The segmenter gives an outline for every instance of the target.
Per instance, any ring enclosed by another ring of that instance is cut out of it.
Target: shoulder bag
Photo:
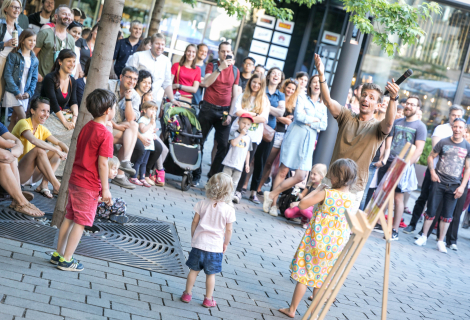
[[[268,125],[266,122],[263,127],[263,141],[268,142],[268,143],[272,141],[274,137],[275,133],[275,130]]]

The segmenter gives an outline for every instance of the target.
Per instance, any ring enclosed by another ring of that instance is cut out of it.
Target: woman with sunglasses
[[[257,197],[257,193],[260,196],[262,187],[268,178],[270,176],[273,164],[278,157],[280,152],[282,142],[287,128],[292,122],[294,111],[298,96],[302,90],[297,80],[291,78],[283,82],[280,92],[285,93],[286,103],[286,109],[283,117],[276,118],[277,122],[276,131],[274,138],[274,144],[270,154],[267,160],[264,168],[262,177],[256,192],[252,190],[252,195],[250,196],[250,200],[255,203],[259,204],[260,202]]]
[[[314,75],[309,81],[307,87],[307,95],[299,95],[294,114],[294,118],[292,123],[288,128],[281,147],[281,154],[280,159],[281,165],[273,184],[273,192],[264,191],[264,197],[263,210],[273,216],[278,216],[277,200],[280,193],[292,187],[305,179],[312,166],[313,154],[316,140],[318,132],[326,130],[327,126],[327,109],[322,100],[320,88],[320,79],[318,75]],[[290,170],[295,170],[295,176],[285,179]]]

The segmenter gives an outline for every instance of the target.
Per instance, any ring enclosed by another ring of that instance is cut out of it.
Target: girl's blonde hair
[[[218,201],[231,201],[231,197],[233,193],[233,183],[232,178],[227,174],[222,172],[216,174],[211,177],[205,186],[206,193],[206,197],[213,200]]]
[[[285,80],[282,85],[280,92],[281,92],[285,94],[286,93],[286,89],[289,84],[293,84],[297,87],[296,88],[294,92],[291,96],[287,97],[286,96],[285,106],[287,111],[292,114],[296,105],[297,100],[299,93],[300,95],[301,90],[297,80],[291,78],[286,80]]]
[[[323,177],[323,178],[326,177],[327,173],[327,166],[324,164],[316,164],[312,167],[311,172],[315,171]]]
[[[158,104],[156,102],[152,101],[147,101],[143,103],[141,107],[141,111],[148,110],[146,109],[156,108],[154,109],[158,110]]]
[[[254,100],[254,109],[251,111],[260,115],[263,111],[263,107],[267,99],[266,93],[266,79],[264,75],[258,73],[254,73],[249,80],[246,86],[245,92],[243,94],[241,104],[243,109],[247,110],[251,105],[251,97],[252,93],[251,84],[254,79],[260,79],[261,84],[260,89],[257,93]]]
[[[1,7],[0,18],[2,18],[6,19],[6,17],[5,10],[9,7],[10,7],[13,2],[18,2],[20,7],[20,13],[23,12],[22,1],[18,0],[4,0]],[[14,21],[17,22],[17,19]]]
[[[118,166],[117,167],[121,166],[120,165],[120,162],[118,158],[115,156],[111,157],[113,158],[108,158],[108,167],[110,168]]]

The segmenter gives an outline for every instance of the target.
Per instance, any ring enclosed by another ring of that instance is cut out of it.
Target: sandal
[[[51,192],[48,188],[43,188],[45,189],[35,189],[35,193],[36,192],[49,199],[52,199],[53,198],[53,194]]]
[[[140,181],[144,187],[146,187],[150,188],[151,186],[145,179],[141,179]]]
[[[129,178],[129,182],[136,185],[141,186],[143,186],[143,184],[136,178]]]
[[[17,203],[13,209],[15,211],[23,214],[29,216],[36,218],[42,217],[46,214],[44,212],[40,211],[37,207],[32,204],[28,202],[28,203],[24,205],[18,205]]]

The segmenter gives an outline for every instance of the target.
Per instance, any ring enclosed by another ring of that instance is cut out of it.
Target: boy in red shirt
[[[50,262],[57,265],[59,269],[67,271],[82,271],[84,266],[72,257],[83,234],[84,226],[92,226],[96,212],[99,198],[101,192],[102,201],[112,206],[108,182],[108,158],[113,158],[113,135],[106,129],[105,122],[113,119],[115,114],[116,97],[110,90],[96,89],[86,98],[86,107],[95,119],[86,124],[81,131],[77,140],[76,155],[69,183],[68,196],[68,201],[66,209],[67,214],[60,228],[57,249],[51,257]]]

